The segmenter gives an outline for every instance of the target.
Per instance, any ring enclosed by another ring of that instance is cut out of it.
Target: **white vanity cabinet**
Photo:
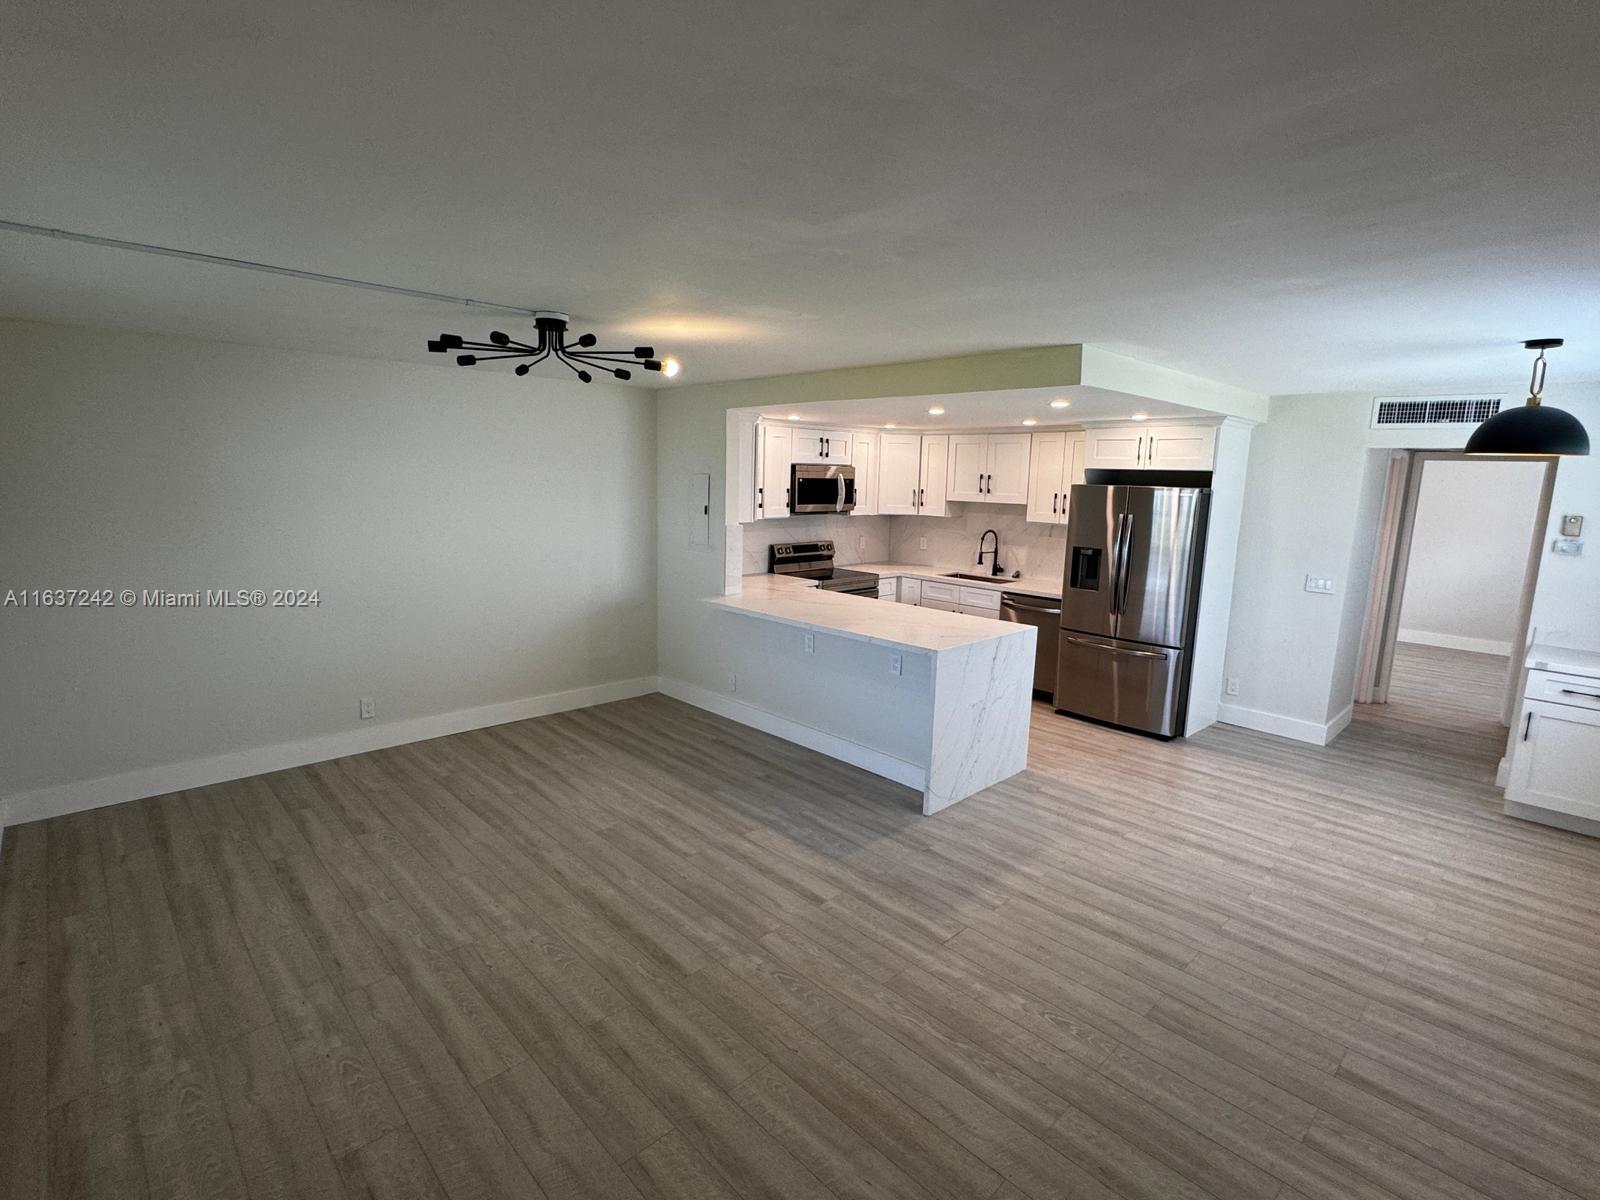
[[[1024,504],[1027,500],[1027,485],[1030,441],[1027,434],[979,434],[949,434],[947,493],[948,500],[984,503]]]
[[[1505,796],[1508,803],[1546,810],[1553,813],[1600,823],[1600,677],[1535,669],[1528,671],[1517,741],[1513,745]]]
[[[1087,430],[1085,464],[1086,469],[1145,470],[1211,470],[1214,464],[1215,442],[1215,427],[1207,425],[1151,424],[1135,424],[1124,426],[1109,426]]]
[[[1086,434],[1079,432],[1052,431],[1033,434],[1031,440],[1026,520],[1040,523],[1067,524],[1070,492],[1073,485],[1084,482]]]

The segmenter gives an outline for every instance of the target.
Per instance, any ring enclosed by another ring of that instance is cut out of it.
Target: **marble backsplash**
[[[835,562],[840,565],[889,559],[890,523],[898,518],[823,514],[764,520],[743,525],[743,574],[764,573],[768,568],[768,548],[773,543],[831,539],[835,544]]]
[[[1024,575],[1057,578],[1063,576],[1066,551],[1066,526],[1026,522],[1024,506],[951,503],[947,507],[948,517],[891,517],[890,544],[887,561],[945,567],[975,565],[979,539],[986,529],[994,529],[1000,538],[1000,561],[1007,574],[1020,570]],[[921,537],[929,542],[926,551],[918,547]]]

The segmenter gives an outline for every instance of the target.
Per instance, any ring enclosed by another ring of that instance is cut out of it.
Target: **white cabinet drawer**
[[[1525,694],[1527,699],[1600,710],[1600,681],[1582,677],[1535,670],[1529,673]]]
[[[921,595],[924,603],[933,600],[947,602],[953,606],[959,602],[959,594],[961,590],[957,585],[929,580],[922,580],[921,585]]]
[[[963,608],[973,608],[986,609],[998,612],[1001,596],[1000,592],[984,588],[963,587],[959,587],[959,602]]]
[[[954,612],[958,611],[958,603],[953,600],[929,599],[925,592],[920,606],[938,610]]]

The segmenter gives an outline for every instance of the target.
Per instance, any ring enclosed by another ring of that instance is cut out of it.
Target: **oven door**
[[[848,466],[797,463],[791,465],[791,512],[798,514],[809,513],[846,513],[852,511],[856,503],[854,467]]]

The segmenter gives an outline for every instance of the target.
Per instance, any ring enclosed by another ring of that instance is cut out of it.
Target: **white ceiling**
[[[685,382],[1023,346],[1085,342],[1262,392],[1516,384],[1526,375],[1522,337],[1567,336],[1550,378],[1600,377],[1600,89],[1594,85],[1600,6],[1589,2],[1315,5],[1110,2],[744,4],[419,2],[13,0],[0,11],[0,217],[522,305],[562,309],[627,344],[648,337],[686,361]],[[427,335],[508,325],[509,318],[0,233],[0,313],[421,360]]]
[[[1021,433],[1024,418],[1034,418],[1038,428],[1079,427],[1086,422],[1127,421],[1142,413],[1147,419],[1168,416],[1191,419],[1201,414],[1195,408],[1092,387],[1078,386],[1029,389],[998,389],[992,391],[830,401],[806,405],[764,406],[750,410],[771,419],[793,419],[802,424],[871,427],[893,422],[897,429],[942,431],[1015,429]],[[1069,401],[1067,409],[1053,409],[1049,403],[1057,398]],[[943,415],[929,414],[931,407],[944,407]]]

